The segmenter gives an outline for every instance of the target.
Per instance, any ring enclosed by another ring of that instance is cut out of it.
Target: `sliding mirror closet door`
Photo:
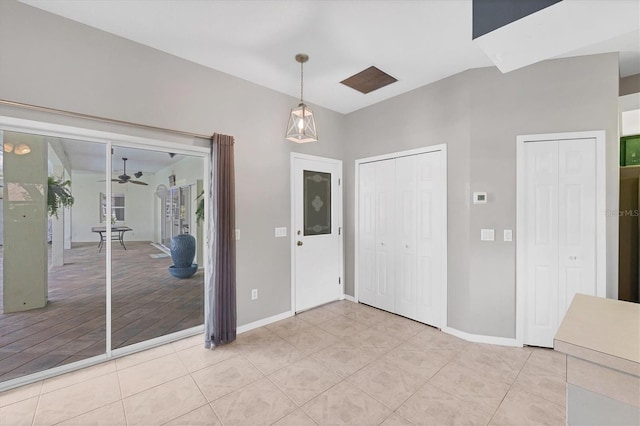
[[[0,383],[104,354],[106,350],[106,270],[104,253],[98,252],[96,235],[92,230],[97,207],[97,194],[106,188],[106,144],[0,130],[2,142],[0,177],[2,196],[0,200],[0,264],[2,268],[0,279]]]
[[[204,283],[202,221],[198,219],[200,197],[203,187],[203,157],[117,146],[113,146],[110,203],[107,194],[100,194],[100,225],[111,224],[111,349],[118,349],[203,325]],[[175,256],[174,260],[169,252],[173,245]]]

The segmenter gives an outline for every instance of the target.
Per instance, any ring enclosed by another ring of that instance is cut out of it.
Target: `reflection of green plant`
[[[196,214],[196,218],[198,223],[202,222],[204,219],[204,190],[202,190],[200,194],[196,197],[196,200],[199,200],[197,208],[195,214]]]
[[[69,180],[64,181],[60,178],[53,177],[49,176],[48,179],[48,183],[47,202],[49,215],[58,218],[58,209],[61,207],[71,207],[74,202],[74,198],[71,194],[70,189],[71,181]]]

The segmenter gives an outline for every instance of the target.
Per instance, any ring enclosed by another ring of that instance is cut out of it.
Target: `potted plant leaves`
[[[58,218],[58,212],[60,207],[71,207],[74,202],[74,198],[71,194],[70,190],[71,180],[63,180],[60,178],[49,176],[48,179],[47,205],[49,215]]]

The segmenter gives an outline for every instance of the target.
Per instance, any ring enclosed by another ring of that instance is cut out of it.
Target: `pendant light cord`
[[[301,95],[300,102],[303,103],[303,68],[304,62],[301,61],[300,63],[301,65]]]

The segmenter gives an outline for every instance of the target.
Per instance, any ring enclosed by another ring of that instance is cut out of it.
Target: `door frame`
[[[525,262],[524,249],[527,241],[524,232],[520,235],[519,230],[524,229],[525,217],[525,183],[524,179],[525,163],[525,143],[578,139],[595,139],[596,143],[596,297],[606,297],[606,173],[605,150],[605,130],[569,132],[542,134],[518,135],[516,140],[516,238],[516,343],[519,347],[524,345],[525,299]]]
[[[444,202],[442,203],[444,228],[442,254],[443,252],[442,265],[442,278],[441,298],[442,308],[440,323],[438,327],[443,330],[447,327],[448,309],[448,212],[448,175],[447,144],[443,143],[414,149],[389,153],[355,160],[355,178],[354,185],[355,189],[354,210],[354,233],[355,237],[354,246],[354,299],[356,303],[359,302],[359,267],[358,263],[359,255],[359,195],[360,190],[359,185],[359,166],[364,163],[387,160],[402,157],[440,151],[442,153],[440,167],[444,189],[443,194]]]
[[[291,276],[290,280],[291,286],[291,313],[296,314],[296,249],[295,218],[295,163],[296,159],[315,161],[336,165],[339,167],[339,172],[338,195],[333,199],[337,201],[337,211],[339,235],[339,267],[342,292],[340,299],[344,299],[344,290],[345,286],[344,273],[344,249],[343,194],[343,164],[342,160],[294,152],[291,152],[290,157],[290,259],[291,267],[290,272]]]

